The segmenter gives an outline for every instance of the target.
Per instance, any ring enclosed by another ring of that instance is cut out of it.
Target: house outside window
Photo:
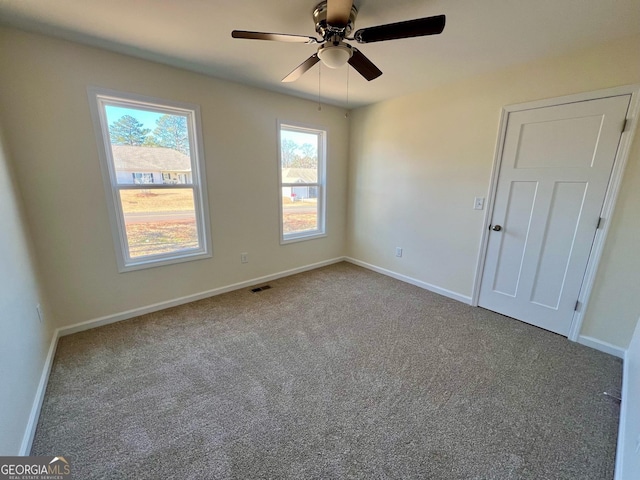
[[[306,126],[280,122],[278,126],[279,140],[279,176],[280,224],[281,244],[321,237],[325,235],[325,175],[326,153],[326,130]]]
[[[97,137],[102,171],[119,269],[121,272],[210,257],[211,253],[207,196],[198,106],[94,88],[90,88],[89,93]]]

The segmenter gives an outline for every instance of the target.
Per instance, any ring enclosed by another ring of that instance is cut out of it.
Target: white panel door
[[[612,170],[630,100],[630,94],[606,98],[513,112],[508,117],[490,233],[479,298],[480,306],[563,335],[568,335]]]

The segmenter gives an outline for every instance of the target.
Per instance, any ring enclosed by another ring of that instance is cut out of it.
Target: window
[[[151,173],[132,173],[133,179],[133,183],[138,184],[149,184],[154,183],[153,174]]]
[[[126,271],[209,257],[211,253],[204,169],[199,122],[199,107],[98,89],[90,89],[91,107],[97,131],[103,177],[106,189],[119,270]]]
[[[286,243],[319,237],[325,235],[325,166],[326,132],[318,129],[279,123],[279,160],[281,235],[281,243]]]

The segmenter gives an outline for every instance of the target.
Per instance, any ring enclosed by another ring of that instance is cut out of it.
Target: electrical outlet
[[[395,256],[398,257],[402,257],[403,251],[404,250],[400,247],[396,247],[395,252]]]
[[[477,210],[483,210],[484,206],[484,201],[486,200],[482,197],[475,197],[474,202],[474,209]]]
[[[247,263],[249,262],[248,253],[244,252],[240,254],[240,257],[241,263]]]
[[[37,304],[36,307],[37,312],[40,323],[42,324],[44,323],[44,319],[42,311],[41,306],[40,304]]]

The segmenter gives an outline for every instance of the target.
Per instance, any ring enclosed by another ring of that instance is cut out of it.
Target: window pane
[[[142,109],[111,105],[106,105],[105,110],[117,184],[192,184],[191,162],[189,146],[188,121],[186,116],[155,112]]]
[[[144,190],[120,190],[120,196],[124,218],[130,258],[135,258],[152,255],[182,252],[199,247],[193,192],[191,188],[175,189],[155,189],[151,188]]]
[[[318,219],[318,187],[314,186],[282,187],[282,204],[283,234],[300,233],[307,231],[319,230]]]
[[[317,182],[318,159],[318,150],[319,134],[312,132],[303,132],[281,128],[281,153],[282,183],[294,183],[299,180],[287,180],[296,177],[305,182],[312,183]],[[292,175],[289,170],[296,170]]]

